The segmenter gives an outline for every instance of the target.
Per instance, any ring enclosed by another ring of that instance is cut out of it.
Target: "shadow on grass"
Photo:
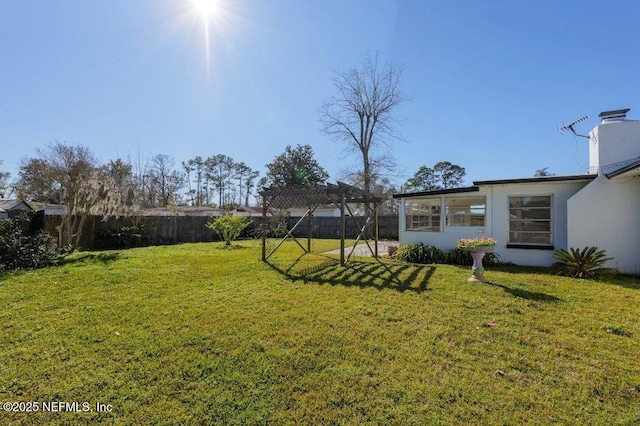
[[[388,265],[378,260],[367,262],[351,260],[342,268],[338,260],[327,257],[324,262],[301,269],[295,271],[295,265],[305,256],[302,255],[291,265],[286,268],[271,262],[267,262],[272,268],[292,280],[302,280],[307,283],[338,285],[363,288],[392,289],[400,292],[409,291],[420,293],[428,290],[428,282],[435,270],[435,266],[400,264]]]
[[[502,284],[488,281],[487,284],[502,288],[506,292],[516,297],[534,301],[551,302],[559,302],[563,300],[555,296],[540,292],[534,292],[526,290],[519,288],[512,288]]]
[[[607,284],[615,285],[629,289],[640,290],[640,278],[636,277],[627,277],[629,278],[628,282],[623,280],[607,281]]]
[[[51,267],[74,264],[79,264],[91,261],[96,260],[105,264],[115,262],[120,255],[120,252],[111,252],[109,253],[94,253],[86,254],[76,257],[71,258],[65,257],[60,257],[54,261],[51,265],[40,268],[26,269],[21,269],[9,271],[0,271],[0,281],[9,277],[17,277],[29,272],[41,269],[46,269]]]
[[[600,278],[599,280],[593,282],[600,282],[604,284],[613,285],[635,290],[640,290],[640,276],[635,275],[623,274],[615,274]]]
[[[66,257],[61,259],[56,262],[57,265],[66,265],[80,263],[84,263],[88,261],[98,261],[104,264],[108,264],[116,261],[120,256],[122,252],[118,251],[116,252],[112,252],[90,253],[84,254],[76,257],[70,258]]]
[[[226,250],[230,251],[235,250],[241,250],[246,249],[248,248],[241,245],[235,244],[225,245],[227,244],[217,245],[216,249],[221,250]]]
[[[487,269],[491,271],[498,271],[513,274],[543,274],[553,276],[559,276],[555,267],[546,267],[524,266],[501,264],[487,266]],[[640,276],[638,276],[627,274],[613,273],[595,279],[591,279],[586,281],[598,282],[636,290],[640,290]]]
[[[548,267],[532,266],[523,266],[508,264],[501,264],[489,265],[485,264],[486,271],[496,271],[505,272],[513,274],[536,274],[555,275],[552,267]]]

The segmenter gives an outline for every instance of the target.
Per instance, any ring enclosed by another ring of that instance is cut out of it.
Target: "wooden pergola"
[[[288,238],[292,238],[305,253],[311,253],[312,229],[312,215],[319,206],[334,205],[340,209],[341,217],[340,248],[340,265],[344,266],[351,256],[360,240],[364,240],[373,256],[378,257],[378,204],[382,201],[381,198],[355,187],[338,181],[338,184],[332,184],[309,186],[286,186],[265,188],[259,192],[263,201],[262,230],[262,259],[265,263]],[[306,208],[306,212],[276,245],[271,251],[267,254],[267,242],[268,216],[272,209],[286,210],[290,208]],[[347,211],[359,232],[351,252],[345,259],[346,216]],[[364,224],[359,224],[350,207],[354,204],[373,205],[372,214],[366,216]],[[305,247],[293,234],[297,227],[307,219],[307,243]],[[366,228],[373,224],[374,249],[366,238]]]

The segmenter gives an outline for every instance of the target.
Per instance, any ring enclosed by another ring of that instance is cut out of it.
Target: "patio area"
[[[373,257],[371,250],[375,250],[375,242],[371,241],[368,247],[366,243],[357,244],[353,253],[352,256],[361,257]],[[388,254],[388,250],[389,246],[395,245],[396,247],[400,246],[398,241],[378,241],[378,255],[381,256]],[[349,254],[353,248],[353,246],[346,246],[344,254],[345,256],[349,256]],[[340,255],[340,249],[336,249],[323,254]],[[371,251],[369,248],[370,245]]]

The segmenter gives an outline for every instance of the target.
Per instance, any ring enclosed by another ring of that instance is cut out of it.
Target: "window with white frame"
[[[405,201],[405,229],[408,231],[416,231],[439,232],[440,228],[441,209],[440,198],[435,199],[426,199]]]
[[[547,246],[553,244],[552,225],[552,196],[513,196],[508,198],[509,222],[508,243],[515,244],[532,245],[530,246],[543,245]]]
[[[445,198],[446,226],[485,226],[486,202],[486,197],[465,197],[455,198]]]

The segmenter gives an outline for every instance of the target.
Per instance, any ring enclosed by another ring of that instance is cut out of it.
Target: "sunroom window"
[[[405,201],[405,227],[407,231],[420,231],[439,232],[440,230],[441,207],[440,202],[440,198],[436,199],[429,199],[421,200]]]
[[[485,225],[486,203],[486,197],[462,197],[460,198],[445,198],[446,220],[446,226],[479,226],[481,227]]]
[[[508,242],[511,244],[519,244],[535,246],[540,245],[548,246],[553,244],[552,223],[551,196],[515,196],[513,197],[508,197],[509,209],[509,225]]]

